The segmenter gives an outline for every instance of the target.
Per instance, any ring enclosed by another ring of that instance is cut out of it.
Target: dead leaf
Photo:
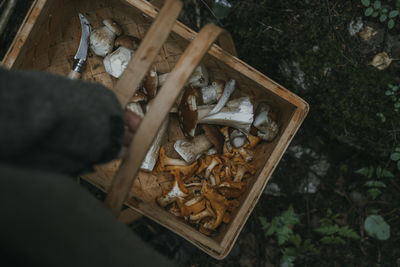
[[[384,70],[385,69],[391,64],[392,60],[388,55],[386,52],[381,52],[375,56],[370,64],[380,70]]]

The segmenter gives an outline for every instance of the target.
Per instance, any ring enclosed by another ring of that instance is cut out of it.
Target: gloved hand
[[[93,164],[106,162],[116,157],[124,144],[128,142],[141,120],[131,112],[125,114],[115,96],[110,90],[100,84],[90,83],[68,79],[64,77],[37,72],[8,70],[0,69],[0,162],[6,163],[29,168],[75,174],[85,171],[90,171]],[[131,134],[125,134],[125,118]]]

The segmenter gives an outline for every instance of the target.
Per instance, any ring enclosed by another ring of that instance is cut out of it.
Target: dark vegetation
[[[232,7],[221,7],[210,1],[185,1],[185,8],[181,18],[186,24],[195,29],[199,26],[196,14],[200,14],[200,24],[214,22],[226,28],[232,33],[240,58],[309,102],[311,108],[310,113],[278,167],[270,181],[280,187],[273,196],[270,191],[263,195],[246,224],[231,254],[224,261],[217,261],[196,249],[182,239],[147,219],[143,219],[131,225],[132,229],[152,245],[183,266],[312,266],[400,266],[400,179],[400,143],[399,90],[396,86],[400,84],[400,21],[398,15],[393,17],[393,28],[388,25],[389,12],[400,9],[400,1],[391,0],[373,1],[308,0],[304,1],[284,0],[280,1],[230,0]],[[368,41],[361,38],[359,32],[351,35],[348,28],[359,20],[363,22],[363,30],[368,26],[377,32]],[[375,55],[385,51],[393,60],[388,68],[380,70],[370,64]],[[315,193],[299,193],[299,186],[305,181],[318,181]],[[4,52],[12,37],[11,29],[1,38],[0,53]],[[383,20],[384,8],[388,9],[387,19]],[[21,8],[19,17],[26,12]],[[369,224],[372,218],[377,225]]]

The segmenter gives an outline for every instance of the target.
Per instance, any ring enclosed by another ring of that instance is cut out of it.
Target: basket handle
[[[122,161],[106,197],[105,205],[118,217],[124,202],[127,198],[141,164],[159,129],[177,97],[192,73],[214,42],[219,36],[223,36],[227,40],[232,40],[228,32],[212,24],[208,24],[202,29],[180,57],[173,70],[168,76],[166,81],[155,98],[149,111],[145,116],[142,121],[128,148],[128,152],[126,156]]]
[[[134,94],[153,63],[162,46],[167,39],[184,4],[179,0],[166,0],[160,12],[143,39],[137,51],[136,51],[126,69],[114,88],[114,92],[122,106],[124,108],[133,94]]]

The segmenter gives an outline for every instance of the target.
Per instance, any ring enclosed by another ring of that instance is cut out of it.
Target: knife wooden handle
[[[76,80],[74,79],[80,79],[81,75],[82,74],[76,71],[72,70],[71,71],[68,75],[68,78]]]

